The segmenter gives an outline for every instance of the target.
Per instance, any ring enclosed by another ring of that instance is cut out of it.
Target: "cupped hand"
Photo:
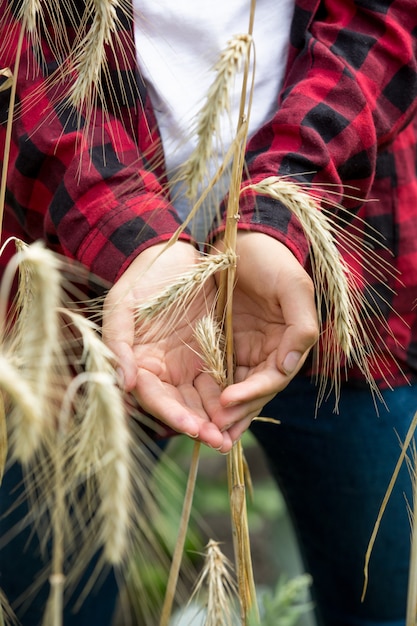
[[[312,280],[286,246],[266,234],[253,232],[239,232],[237,239],[237,277],[233,300],[233,324],[236,367],[234,375],[234,383],[220,393],[219,404],[223,407],[234,408],[233,422],[228,422],[224,411],[217,412],[213,396],[213,408],[207,407],[214,423],[222,430],[227,429],[234,441],[249,427],[252,419],[260,414],[264,405],[286,387],[302,366],[310,350],[318,339],[318,325]]]
[[[155,245],[140,254],[108,293],[104,304],[103,321],[103,339],[116,356],[123,376],[125,389],[134,393],[143,409],[176,431],[198,439],[208,445],[223,452],[229,451],[233,442],[227,430],[223,432],[212,421],[206,408],[205,395],[212,395],[213,385],[211,377],[203,372],[203,367],[193,333],[194,323],[211,309],[215,300],[216,288],[214,278],[208,280],[186,311],[174,316],[171,312],[160,321],[138,324],[135,319],[138,307],[189,269],[201,257],[192,245],[180,241],[166,249],[164,244]],[[228,410],[221,407],[218,394],[211,404],[218,415],[228,414]]]

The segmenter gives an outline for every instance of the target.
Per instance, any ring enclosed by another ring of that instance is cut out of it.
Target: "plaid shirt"
[[[360,251],[339,248],[362,282],[370,304],[367,316],[382,340],[383,353],[374,359],[373,373],[380,386],[400,384],[417,377],[417,184],[416,163],[417,131],[417,13],[414,0],[297,0],[292,26],[288,64],[275,115],[249,142],[247,153],[248,178],[254,182],[271,175],[288,175],[314,186],[315,194],[330,202],[334,218],[342,224],[345,234],[354,233],[359,243],[373,249],[374,261],[367,266]],[[120,19],[118,38],[107,50],[108,71],[103,76],[103,95],[111,94],[106,108],[97,99],[89,118],[74,111],[67,101],[71,78],[46,81],[57,69],[56,56],[65,58],[69,51],[62,48],[74,41],[73,22],[64,14],[68,38],[55,39],[56,26],[46,12],[43,20],[49,36],[43,39],[41,55],[29,37],[24,37],[17,89],[18,114],[13,127],[8,174],[3,239],[12,233],[29,242],[42,238],[50,248],[78,261],[110,284],[118,278],[137,254],[152,244],[168,239],[180,223],[168,197],[160,139],[146,88],[138,75],[131,19],[123,14]],[[284,242],[308,268],[308,245],[298,222],[285,207],[267,197],[242,194],[239,228],[262,231]],[[13,68],[19,30],[8,0],[0,0],[0,68]],[[10,90],[0,91],[0,143],[4,145]],[[387,324],[377,322],[376,306],[383,312]],[[390,273],[378,261],[381,257],[393,266]],[[83,13],[83,0],[74,0],[73,4]],[[360,382],[361,374],[353,369],[349,375]]]

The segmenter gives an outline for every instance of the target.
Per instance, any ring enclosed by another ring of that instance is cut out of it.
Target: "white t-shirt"
[[[203,105],[209,88],[215,77],[213,68],[231,37],[248,31],[250,8],[250,0],[140,0],[134,0],[136,45],[140,70],[147,85],[159,126],[163,143],[168,175],[186,160],[196,145],[195,128],[197,116]],[[255,73],[255,94],[250,115],[249,136],[271,116],[274,111],[286,61],[290,27],[295,0],[257,0],[253,34],[256,62]],[[231,114],[224,115],[221,126],[220,158],[229,145],[237,124],[241,82],[237,79],[235,87],[236,94],[231,101]],[[188,214],[189,208],[187,198],[179,196],[172,189],[173,201],[182,218]],[[200,218],[196,234],[200,240],[204,237],[207,224]],[[217,196],[224,196],[227,180],[218,185]]]

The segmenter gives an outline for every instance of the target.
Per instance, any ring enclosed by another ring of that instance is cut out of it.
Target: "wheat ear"
[[[82,385],[83,391],[79,417],[69,431],[67,455],[71,462],[71,471],[74,477],[79,476],[84,477],[95,476],[100,494],[101,542],[104,547],[106,561],[115,564],[120,564],[126,555],[128,530],[131,517],[132,499],[130,475],[131,471],[131,442],[123,395],[116,383],[113,365],[113,355],[102,342],[95,325],[80,314],[69,311],[65,311],[75,328],[80,332],[83,349],[82,361],[86,371],[78,376],[73,384],[77,386]]]
[[[208,279],[216,273],[236,264],[236,255],[232,250],[228,249],[223,253],[205,256],[188,271],[182,274],[171,283],[162,289],[154,296],[150,298],[139,306],[136,311],[136,322],[140,324],[156,320],[161,317],[166,323],[166,318],[170,315],[170,325],[174,325],[179,315],[183,316],[187,308],[192,302],[204,285]],[[165,333],[168,329],[165,326]]]
[[[230,92],[233,81],[247,59],[252,42],[251,34],[239,34],[232,38],[215,66],[216,76],[208,92],[205,104],[200,113],[197,122],[196,132],[198,139],[196,147],[182,168],[179,178],[184,180],[187,186],[187,192],[190,197],[196,197],[198,186],[203,182],[212,153],[213,136],[219,136],[219,125],[221,114],[229,109],[230,99]]]
[[[22,0],[19,11],[19,19],[24,25],[28,32],[36,36],[37,29],[38,23],[38,19],[42,12],[42,7],[41,0]]]
[[[104,422],[101,430],[100,460],[96,459],[97,449],[91,459],[83,459],[82,469],[89,465],[99,492],[98,526],[95,527],[100,545],[104,545],[104,559],[114,565],[120,565],[127,555],[128,539],[132,515],[131,470],[130,437],[125,410],[120,391],[116,387],[114,377],[104,372],[85,372],[74,379],[68,391],[71,399],[71,386],[91,388],[88,396],[96,396],[96,413],[93,419]],[[68,456],[74,460],[67,472],[72,472],[72,479],[79,474],[79,460],[77,452],[73,455],[70,450]],[[77,442],[77,436],[73,437],[72,445]],[[82,424],[76,427],[82,429]]]
[[[76,108],[86,104],[88,109],[92,108],[87,104],[91,102],[92,90],[100,89],[101,73],[106,61],[105,45],[111,43],[111,37],[116,32],[117,17],[116,10],[119,5],[119,0],[90,0],[88,4],[90,10],[93,15],[93,20],[89,30],[74,52],[74,67],[77,77],[70,91],[70,101]]]
[[[206,611],[205,626],[232,626],[235,622],[235,613],[233,609],[238,598],[238,591],[236,583],[233,576],[233,566],[221,550],[219,543],[210,539],[205,549],[205,556],[203,568],[194,588],[190,601],[195,597],[200,595],[204,589],[206,593]]]
[[[20,372],[13,364],[10,358],[0,354],[0,387],[3,393],[9,400],[12,406],[9,417],[10,421],[10,445],[13,457],[22,463],[26,463],[33,457],[34,451],[38,449],[44,435],[44,417],[42,411],[42,405],[32,388],[21,376]]]
[[[53,375],[57,354],[60,353],[58,309],[61,302],[61,277],[58,258],[40,244],[36,243],[29,246],[25,246],[13,258],[7,266],[1,287],[0,294],[3,303],[7,302],[11,283],[17,266],[20,271],[18,301],[20,308],[17,313],[19,317],[12,331],[11,345],[13,350],[13,358],[19,368],[21,378],[26,380],[38,397],[39,413],[43,416],[45,427],[51,426],[52,420],[50,409],[50,401],[55,391]],[[34,452],[38,443],[34,438],[33,445]],[[5,312],[1,317],[4,326]]]

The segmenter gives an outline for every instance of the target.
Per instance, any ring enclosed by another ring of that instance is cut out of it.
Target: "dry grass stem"
[[[199,464],[200,449],[201,443],[196,441],[193,447],[193,452],[189,472],[178,534],[169,575],[166,592],[160,618],[159,626],[168,626],[170,621],[175,594],[178,582],[179,573],[184,550],[185,541],[191,513],[192,504]]]
[[[231,87],[237,74],[241,69],[243,64],[247,62],[253,38],[248,34],[241,34],[233,37],[229,42],[215,67],[216,77],[208,92],[206,102],[200,113],[197,123],[196,132],[198,139],[197,146],[184,165],[180,177],[186,181],[188,195],[194,198],[197,194],[198,186],[203,182],[207,171],[207,166],[212,156],[213,137],[219,136],[219,125],[221,114],[230,109],[230,97]]]
[[[411,459],[408,459],[408,464],[412,485],[412,503],[409,504],[409,513],[411,525],[411,545],[409,571],[407,599],[406,626],[415,626],[417,622],[417,521],[416,517],[417,513],[417,461],[415,443],[413,442]]]
[[[417,427],[417,411],[412,420],[404,441],[402,447],[401,452],[395,467],[385,494],[378,513],[377,519],[372,532],[365,556],[364,571],[364,583],[362,593],[362,602],[364,599],[366,594],[369,578],[369,564],[373,548],[385,510],[394,487],[400,470],[405,459]]]
[[[205,603],[206,613],[205,626],[233,626],[235,622],[238,593],[236,582],[233,576],[233,566],[221,550],[218,542],[210,539],[206,547],[204,566],[197,581],[192,595],[190,601],[195,597],[200,598],[203,592],[206,598]]]

